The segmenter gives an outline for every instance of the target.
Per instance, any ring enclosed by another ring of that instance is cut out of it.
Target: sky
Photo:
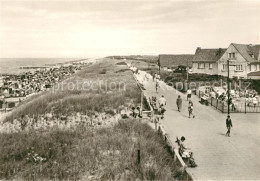
[[[54,1],[52,0],[34,1],[19,0],[15,1],[11,0],[0,0],[0,57],[7,57],[11,58],[28,57],[99,57],[111,55],[147,55],[170,54],[194,54],[197,47],[206,48],[226,48],[231,43],[256,44],[260,44],[260,0],[159,0],[155,1],[151,0],[145,0],[141,1],[135,0],[65,0]]]

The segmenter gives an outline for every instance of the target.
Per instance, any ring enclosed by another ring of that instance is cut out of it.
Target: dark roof
[[[252,62],[260,62],[260,45],[252,45],[242,44],[238,44],[232,43],[232,44],[237,50],[245,59],[246,61],[254,63]],[[254,55],[254,57],[251,56]]]
[[[256,71],[258,72],[251,72],[246,75],[250,76],[260,76],[260,71]]]
[[[199,46],[196,50],[195,54],[192,61],[195,62],[214,62],[218,61],[225,52],[228,49],[223,48],[213,49],[201,49]]]
[[[178,55],[163,54],[159,55],[159,57],[160,62],[161,66],[162,67],[166,67],[170,68],[176,66],[182,65],[183,66],[187,66],[187,62],[189,67],[193,66],[192,65],[192,62],[191,62],[193,58],[194,55],[190,54],[180,54]]]

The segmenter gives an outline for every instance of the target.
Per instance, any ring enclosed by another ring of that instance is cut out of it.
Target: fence
[[[180,164],[183,170],[187,175],[188,176],[187,179],[188,180],[196,181],[197,180],[194,176],[190,171],[185,163],[179,153],[178,148],[175,147],[170,138],[163,127],[159,123],[155,122],[155,128],[157,132],[158,130],[158,132],[164,139],[164,140],[168,146],[169,146],[170,150],[173,154],[174,161]]]
[[[255,106],[247,103],[234,102],[233,104],[230,104],[230,113],[260,113],[260,108],[259,104]],[[220,111],[223,113],[228,113],[228,106],[226,101],[223,101],[216,98],[210,97],[206,100],[206,104],[211,106]],[[205,93],[199,90],[195,93],[197,94],[199,98],[203,97]]]

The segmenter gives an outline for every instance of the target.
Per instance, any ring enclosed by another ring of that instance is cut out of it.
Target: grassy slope
[[[85,68],[71,77],[71,78],[57,85],[51,90],[49,92],[37,97],[33,101],[21,106],[5,119],[7,121],[11,121],[15,118],[19,118],[22,114],[31,116],[34,115],[48,113],[52,111],[58,115],[71,114],[69,113],[76,112],[87,113],[93,111],[102,112],[106,109],[108,112],[112,110],[117,109],[122,105],[126,105],[130,103],[136,104],[140,102],[141,94],[130,71],[121,71],[127,69],[126,65],[116,65],[116,61],[110,61],[100,63]]]
[[[0,135],[0,149],[1,153],[0,158],[0,178],[9,178],[14,177],[32,180],[37,179],[57,179],[76,180],[80,179],[84,180],[89,179],[122,179],[124,180],[129,179],[166,180],[170,180],[174,178],[184,179],[184,175],[180,174],[179,168],[175,164],[171,155],[167,150],[165,143],[159,135],[155,134],[153,130],[147,125],[134,120],[125,120],[120,122],[112,128],[90,129],[79,128],[74,131],[51,131],[44,134],[40,134],[33,132],[29,133],[20,133],[4,135]],[[41,162],[36,162],[32,160],[28,153],[32,153],[32,148],[36,154],[48,160]],[[140,145],[141,154],[141,164],[137,165],[137,151]]]
[[[53,128],[46,132],[35,131],[14,133],[10,134],[0,134],[0,178],[24,180],[47,179],[71,180],[102,179],[120,179],[124,180],[129,179],[170,180],[173,178],[184,179],[183,175],[173,161],[172,155],[168,152],[168,148],[160,137],[146,124],[141,124],[136,121],[127,120],[129,121],[121,121],[112,127],[102,128],[93,128],[85,126],[80,126],[74,129],[68,130],[57,130]],[[65,83],[76,81],[94,81],[101,80],[110,82],[115,81],[122,81],[126,83],[126,91],[121,91],[81,90],[68,90],[68,89],[45,93],[45,94],[20,107],[17,111],[14,111],[12,116],[8,117],[7,121],[12,121],[13,118],[18,117],[22,114],[42,114],[52,110],[57,114],[69,114],[75,111],[84,112],[91,110],[95,110],[99,112],[104,111],[107,106],[117,109],[121,106],[130,102],[136,103],[140,102],[140,93],[130,71],[125,71],[126,67],[121,65],[116,67],[115,62],[106,62],[85,68]],[[136,161],[139,144],[141,152],[141,163],[139,166]],[[33,157],[36,153],[38,158]],[[46,160],[40,161],[41,158]]]

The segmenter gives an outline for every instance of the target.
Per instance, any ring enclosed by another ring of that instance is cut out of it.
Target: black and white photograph
[[[128,180],[189,181],[260,181],[260,0],[0,0],[0,181],[49,181]]]

